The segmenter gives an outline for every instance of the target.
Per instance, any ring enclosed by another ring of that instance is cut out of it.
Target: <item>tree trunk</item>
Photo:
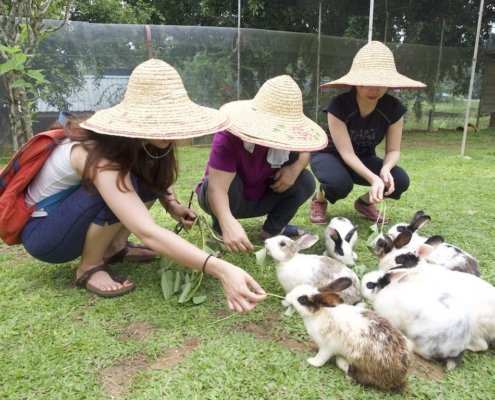
[[[9,117],[11,128],[12,143],[14,151],[17,151],[19,147],[33,136],[32,125],[32,121],[30,111],[30,104],[25,89],[21,88],[13,88],[12,90],[11,84],[17,80],[22,78],[19,74],[13,73],[6,73],[4,76],[6,86],[8,89],[8,95],[7,95],[10,106],[10,112]]]
[[[493,113],[491,113],[490,118],[489,124],[489,128],[495,128],[495,112]]]

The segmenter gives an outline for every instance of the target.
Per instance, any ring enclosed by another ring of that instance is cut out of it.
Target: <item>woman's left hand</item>
[[[290,165],[289,166],[285,166],[277,170],[274,175],[274,183],[270,187],[273,191],[277,193],[281,193],[293,186],[298,177],[300,172],[295,168]]]
[[[181,204],[176,202],[172,202],[169,206],[167,211],[175,220],[179,222],[183,225],[185,229],[190,229],[197,217],[195,210],[188,208]]]
[[[384,193],[385,196],[389,196],[390,194],[394,192],[395,188],[394,179],[389,169],[385,168],[381,168],[383,169],[380,172],[380,177],[383,182],[385,186],[386,191]]]

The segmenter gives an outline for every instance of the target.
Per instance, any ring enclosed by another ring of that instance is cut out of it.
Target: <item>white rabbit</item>
[[[306,234],[295,240],[282,235],[276,236],[265,240],[265,247],[268,253],[277,263],[277,279],[287,294],[290,291],[296,286],[303,284],[309,284],[315,286],[321,286],[327,284],[340,277],[347,277],[351,279],[352,285],[340,294],[345,303],[354,305],[362,301],[361,286],[358,276],[350,269],[341,263],[329,257],[311,254],[299,254],[298,252],[311,246],[318,241],[319,237],[315,235]]]
[[[316,356],[307,359],[308,363],[316,367],[322,367],[331,357],[336,356],[336,364],[352,379],[364,385],[373,385],[386,390],[403,390],[406,385],[406,375],[409,367],[412,344],[406,337],[387,320],[371,310],[343,304],[340,293],[352,284],[350,278],[339,278],[325,287],[317,288],[310,285],[299,285],[286,295],[286,301],[294,307],[302,317],[308,334],[318,347],[318,352]]]
[[[430,264],[420,259],[417,268],[390,270],[377,281],[378,285],[372,288],[368,288],[369,277],[365,277],[368,281],[362,284],[366,287],[364,295],[369,299],[373,299],[374,294],[391,282],[397,281],[397,283],[413,282],[421,286],[421,293],[445,293],[468,311],[473,322],[473,332],[467,349],[473,351],[487,351],[489,343],[495,341],[495,287],[477,276],[447,269],[436,265]],[[399,291],[397,296],[401,296]]]
[[[473,316],[459,298],[451,295],[439,284],[432,288],[425,289],[424,285],[409,279],[397,283],[397,280],[404,277],[404,270],[392,270],[388,271],[373,271],[364,275],[362,281],[363,296],[372,301],[374,310],[387,319],[413,342],[415,352],[424,358],[439,361],[446,361],[447,372],[460,364],[463,352],[469,345],[472,339],[474,327]]]
[[[374,251],[380,258],[379,265],[381,269],[385,270],[399,266],[410,268],[416,266],[420,257],[429,263],[441,266],[448,269],[480,276],[477,260],[472,256],[466,252],[450,244],[444,242],[441,236],[433,236],[425,240],[424,243],[416,243],[411,244],[414,234],[407,230],[400,233],[393,241],[390,236],[386,235],[380,238],[375,242]],[[425,253],[423,245],[429,245],[430,249]]]
[[[335,217],[334,216],[325,230],[324,234],[326,250],[324,254],[337,260],[348,266],[353,266],[358,258],[356,253],[352,250],[357,240],[358,235],[357,230],[357,226],[354,226],[351,221],[343,217]]]

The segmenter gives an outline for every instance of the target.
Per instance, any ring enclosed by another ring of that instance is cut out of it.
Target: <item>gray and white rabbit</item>
[[[431,264],[438,265],[451,270],[472,274],[476,276],[480,275],[478,263],[476,259],[471,255],[455,246],[444,242],[443,237],[437,235],[429,238],[425,238],[423,243],[419,243],[415,241],[419,237],[407,230],[400,233],[394,238],[388,235],[381,236],[375,243],[374,253],[380,257],[379,263],[380,269],[386,270],[394,267],[401,266],[410,268],[416,266],[420,258]],[[423,245],[427,245],[431,248],[425,252]]]
[[[446,361],[446,371],[456,368],[460,364],[464,350],[468,348],[473,336],[474,328],[473,316],[459,298],[459,296],[452,296],[448,290],[444,290],[441,283],[431,288],[410,279],[404,278],[409,270],[373,271],[363,275],[362,284],[363,295],[373,303],[374,310],[387,319],[413,342],[415,352],[424,358],[437,361]]]
[[[448,269],[420,260],[418,265],[414,268],[403,268],[388,271],[391,275],[384,274],[382,279],[377,280],[379,286],[368,287],[370,277],[366,277],[367,282],[362,284],[365,289],[365,297],[372,298],[374,292],[388,285],[387,280],[395,281],[398,283],[413,282],[421,287],[420,293],[437,293],[439,297],[444,296],[468,312],[473,324],[472,334],[467,349],[473,351],[486,351],[490,343],[495,341],[495,287],[484,280],[474,275]],[[401,294],[401,290],[397,291],[396,301]],[[400,289],[404,288],[401,284]]]
[[[353,266],[358,258],[356,253],[352,250],[358,238],[357,227],[353,225],[349,219],[342,217],[334,217],[326,228],[324,234],[326,250],[324,254],[337,260],[348,266]]]
[[[318,235],[305,234],[296,240],[294,240],[282,235],[276,236],[265,240],[265,247],[268,253],[277,263],[276,270],[278,280],[286,293],[290,291],[295,287],[302,284],[309,284],[315,286],[321,286],[329,283],[340,277],[347,277],[351,279],[352,284],[340,294],[344,302],[348,304],[354,305],[362,301],[361,287],[359,279],[356,273],[338,261],[326,256],[311,254],[299,254],[299,251],[309,248],[319,240]]]
[[[336,364],[353,380],[364,385],[373,385],[385,390],[402,390],[406,387],[407,372],[409,367],[412,344],[403,334],[388,321],[372,310],[351,306],[343,303],[340,293],[353,284],[349,278],[340,278],[323,287],[317,288],[311,285],[299,285],[286,295],[286,301],[294,307],[302,317],[308,334],[318,347],[317,355],[307,359],[308,363],[316,367],[322,367],[331,357],[336,356]]]

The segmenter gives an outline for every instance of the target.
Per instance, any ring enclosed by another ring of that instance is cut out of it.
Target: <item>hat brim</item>
[[[316,123],[304,115],[292,118],[281,115],[279,118],[271,113],[264,113],[255,109],[252,100],[244,100],[227,103],[219,109],[228,116],[230,123],[227,129],[236,136],[247,142],[271,148],[293,151],[317,151],[327,146],[328,138],[324,130]]]
[[[427,87],[424,83],[409,78],[395,71],[385,70],[378,71],[372,71],[368,72],[364,71],[352,71],[340,78],[336,80],[320,85],[320,88],[343,88],[353,86],[366,86],[385,87],[393,89],[417,89]]]
[[[167,139],[172,140],[192,138],[215,133],[226,128],[228,124],[228,117],[219,111],[208,107],[201,106],[189,101],[182,106],[169,110],[164,110],[163,106],[157,105],[156,107],[150,106],[145,109],[129,106],[123,102],[113,107],[96,112],[92,117],[81,123],[81,127],[101,134],[148,139]]]

